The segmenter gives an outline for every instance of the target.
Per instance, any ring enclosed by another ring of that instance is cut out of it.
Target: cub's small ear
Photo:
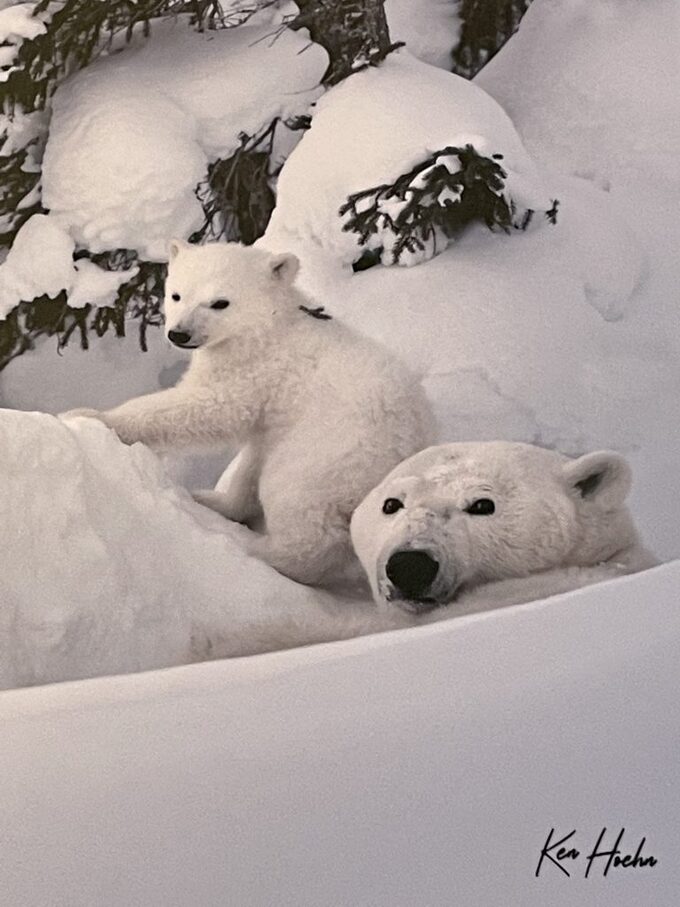
[[[168,251],[169,261],[173,260],[184,250],[190,248],[190,244],[180,239],[172,239],[169,244]]]
[[[293,253],[284,253],[271,256],[269,263],[270,273],[273,279],[288,285],[292,284],[299,270],[300,264],[299,259]]]
[[[621,505],[629,494],[632,482],[632,473],[627,461],[619,454],[612,451],[598,451],[583,456],[567,464],[564,468],[564,475],[571,489],[577,493],[584,501],[592,501],[607,509],[614,508]]]

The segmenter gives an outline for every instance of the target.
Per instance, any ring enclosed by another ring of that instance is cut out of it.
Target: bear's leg
[[[352,558],[352,552],[347,519],[339,514],[330,514],[328,502],[316,507],[310,502],[303,502],[305,506],[297,512],[292,508],[285,513],[275,513],[265,509],[267,533],[254,539],[248,549],[250,553],[264,560],[281,573],[302,584],[315,585],[323,584],[340,578]]]
[[[216,490],[202,490],[191,493],[197,502],[215,511],[230,520],[248,525],[254,522],[262,514],[258,496],[258,482],[260,466],[260,457],[258,451],[253,444],[247,444],[232,461],[219,481]]]

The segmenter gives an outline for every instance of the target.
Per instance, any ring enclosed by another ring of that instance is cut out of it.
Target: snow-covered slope
[[[680,864],[676,858],[680,788],[676,782],[680,729],[677,689],[680,565],[674,564],[542,604],[311,649],[120,678],[111,678],[0,694],[0,800],[0,902],[9,907],[118,907],[138,904],[147,907],[326,907],[547,907],[672,907],[680,889]],[[644,836],[643,853],[659,859],[655,868],[612,868],[603,879],[604,859],[596,860],[587,880],[585,859],[605,826],[609,847],[624,826],[623,851],[633,853]],[[576,828],[575,844],[581,852],[569,879],[549,863],[535,879],[539,855],[552,827],[562,836]]]
[[[543,161],[588,178],[633,188],[641,175],[645,184],[657,177],[677,187],[680,177],[680,103],[677,88],[680,83],[680,8],[675,0],[648,0],[643,4],[630,0],[534,0],[522,21],[518,33],[474,80],[489,92],[505,107],[527,144]]]

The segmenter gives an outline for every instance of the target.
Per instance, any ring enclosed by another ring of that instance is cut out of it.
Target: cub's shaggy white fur
[[[386,350],[328,317],[293,285],[299,263],[293,255],[274,255],[259,249],[221,242],[200,247],[173,241],[165,295],[166,334],[178,346],[194,349],[189,369],[177,387],[134,399],[107,412],[75,411],[71,414],[94,415],[115,430],[124,443],[142,442],[156,448],[232,443],[241,449],[217,491],[197,493],[195,499],[232,520],[266,527],[263,535],[255,536],[251,549],[285,575],[304,583],[322,583],[337,576],[351,556],[348,521],[365,494],[396,464],[433,441],[430,409],[417,379]]]

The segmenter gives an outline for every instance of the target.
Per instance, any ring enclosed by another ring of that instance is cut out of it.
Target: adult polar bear
[[[134,399],[106,412],[75,410],[72,414],[97,416],[127,444],[139,441],[156,448],[231,442],[241,448],[224,491],[197,493],[196,499],[232,520],[252,524],[263,511],[266,533],[254,537],[251,550],[288,577],[313,585],[335,578],[351,556],[349,525],[351,514],[367,492],[399,462],[432,442],[433,425],[428,403],[417,379],[383,348],[310,307],[310,301],[293,286],[299,263],[293,254],[277,255],[237,244],[214,243],[199,247],[173,240],[165,293],[166,334],[176,346],[194,350],[188,371],[176,387]]]
[[[573,460],[557,452],[526,444],[495,441],[445,444],[422,451],[396,467],[364,500],[353,516],[351,526],[353,544],[368,577],[376,602],[391,603],[412,614],[428,614],[437,620],[443,605],[453,602],[454,613],[537,599],[655,565],[656,561],[642,546],[626,503],[631,483],[630,469],[622,456],[610,451],[598,451]]]

